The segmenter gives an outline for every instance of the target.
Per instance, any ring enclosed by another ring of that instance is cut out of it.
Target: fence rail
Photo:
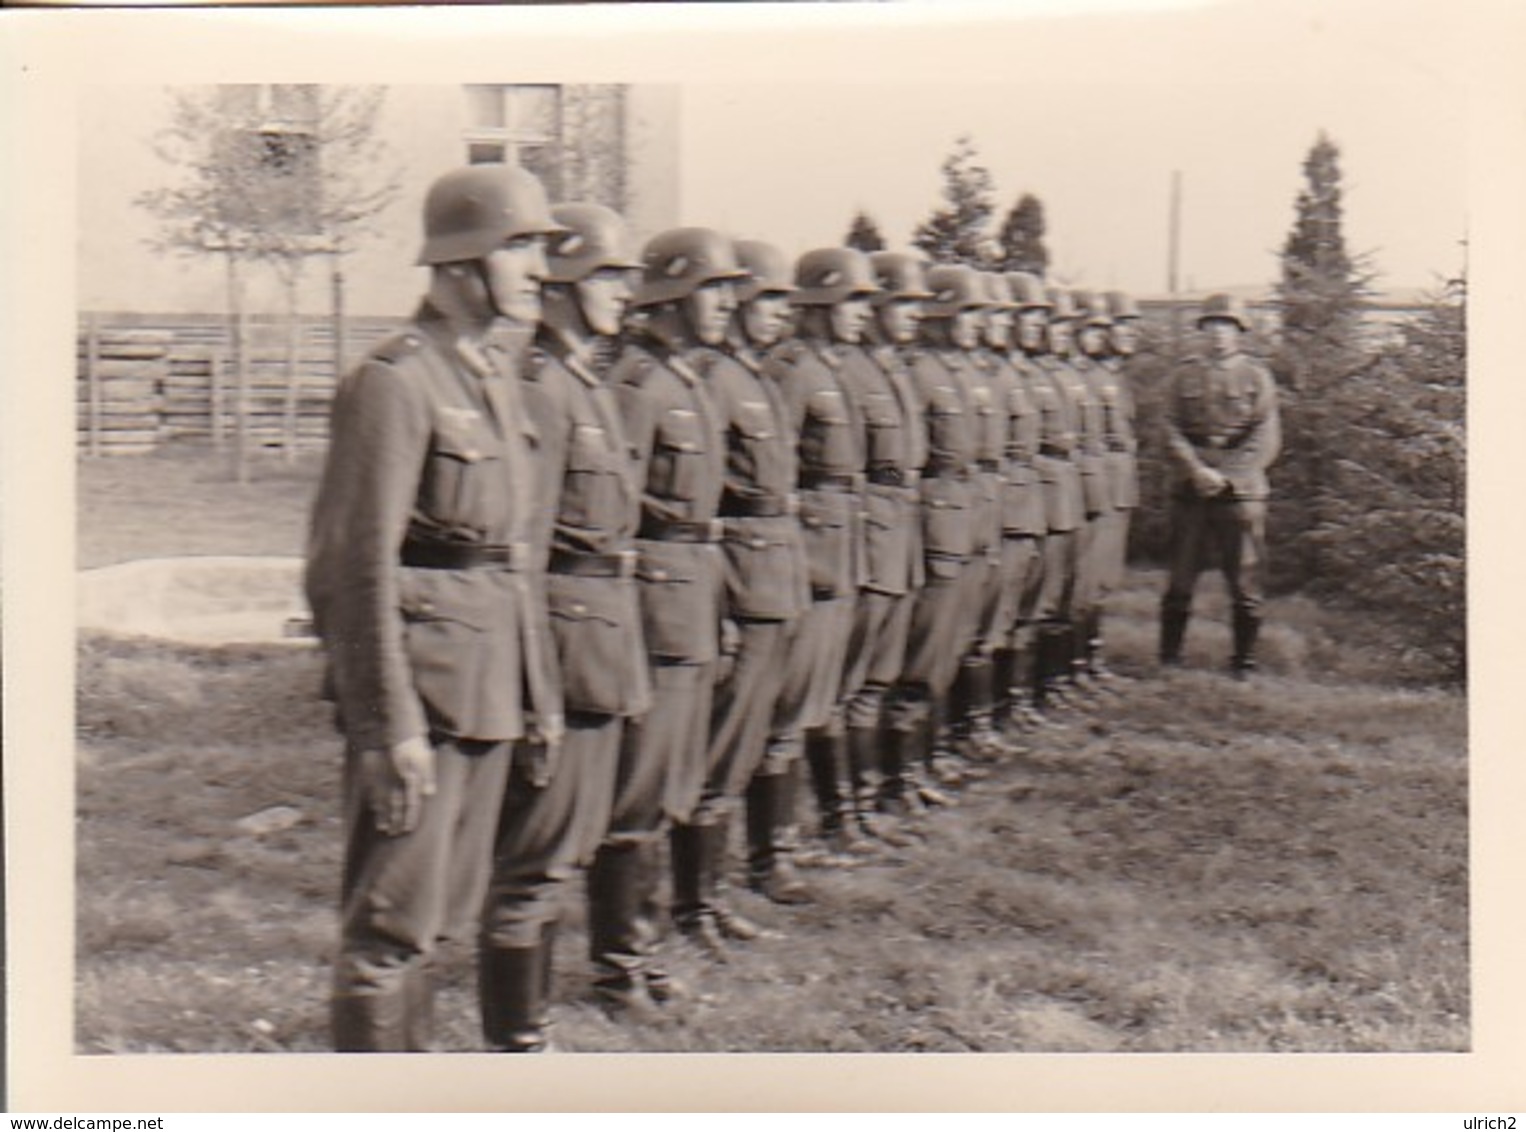
[[[81,316],[78,334],[77,371],[77,438],[79,451],[92,456],[143,454],[175,439],[202,438],[219,447],[237,432],[239,416],[239,362],[227,320],[219,316],[161,316],[91,312]],[[286,322],[281,317],[253,316],[246,318],[243,415],[248,441],[262,447],[316,448],[326,442],[328,408],[336,382],[335,333],[330,319],[303,320],[298,327],[295,375],[289,372]],[[343,327],[347,366],[404,325],[404,319],[350,318]]]

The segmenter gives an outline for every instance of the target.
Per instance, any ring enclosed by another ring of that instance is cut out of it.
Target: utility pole
[[[1170,307],[1173,354],[1178,357],[1182,354],[1181,339],[1181,319],[1179,293],[1179,265],[1181,222],[1181,170],[1172,170],[1169,212],[1168,260],[1168,292],[1170,296]]]

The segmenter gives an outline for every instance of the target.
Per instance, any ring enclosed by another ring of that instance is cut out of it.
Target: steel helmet
[[[764,294],[791,294],[796,290],[789,260],[775,245],[759,240],[744,239],[736,241],[735,251],[738,262],[748,276],[737,284],[737,297],[740,302],[749,302]]]
[[[423,211],[425,239],[417,264],[430,265],[480,259],[509,239],[534,234],[552,235],[564,231],[551,214],[543,186],[536,177],[519,167],[500,164],[478,164],[455,170],[438,178],[428,190]]]
[[[1206,321],[1213,319],[1223,319],[1235,322],[1242,331],[1248,331],[1250,327],[1243,303],[1240,299],[1227,293],[1214,293],[1204,299],[1196,324],[1200,326]]]
[[[879,292],[868,255],[857,249],[846,247],[827,247],[806,252],[796,263],[795,280],[797,288],[792,300],[798,305],[831,305],[855,296],[870,296]]]
[[[642,307],[679,300],[688,296],[705,284],[719,280],[745,280],[749,276],[738,263],[733,242],[716,230],[702,227],[681,227],[659,233],[648,242],[643,253],[643,278],[634,305]]]
[[[1020,305],[1015,300],[1012,288],[1006,276],[999,272],[981,272],[990,306],[1003,310],[1015,310]]]
[[[552,241],[547,253],[548,269],[547,282],[563,284],[576,283],[599,270],[608,268],[635,269],[641,266],[634,258],[627,226],[623,218],[611,209],[597,203],[575,202],[555,205],[552,216],[566,231]]]
[[[1026,272],[1010,272],[1005,275],[1019,309],[1050,309],[1054,306],[1046,293],[1042,280],[1036,275]]]
[[[1078,317],[1085,326],[1110,327],[1112,321],[1104,297],[1098,293],[1086,290],[1077,290],[1072,292],[1072,298],[1077,310]]]
[[[1109,291],[1106,296],[1107,303],[1112,319],[1115,323],[1121,321],[1140,318],[1141,314],[1136,302],[1131,295],[1122,291]]]
[[[924,308],[928,318],[947,318],[962,310],[984,307],[990,305],[981,275],[975,269],[963,264],[936,264],[928,271],[927,282],[934,295]]]
[[[879,251],[870,254],[870,265],[880,291],[874,297],[873,301],[877,305],[897,300],[924,300],[934,298],[927,286],[923,262],[915,256],[907,253]]]
[[[1066,289],[1055,287],[1051,287],[1046,290],[1050,306],[1050,321],[1054,322],[1063,321],[1075,321],[1079,315],[1072,293]]]

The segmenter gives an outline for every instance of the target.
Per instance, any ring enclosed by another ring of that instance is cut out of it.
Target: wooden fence
[[[80,319],[77,359],[77,436],[79,452],[93,456],[140,454],[176,439],[201,439],[219,446],[235,437],[238,421],[238,364],[226,318],[205,316],[152,316],[91,313]],[[288,379],[286,325],[280,317],[252,316],[246,322],[245,424],[250,445],[280,448],[291,435],[297,448],[319,447],[326,441],[328,408],[336,381],[336,369],[352,363],[403,325],[403,319],[347,319],[344,329],[346,357],[337,367],[331,319],[305,319],[298,328],[295,384]]]

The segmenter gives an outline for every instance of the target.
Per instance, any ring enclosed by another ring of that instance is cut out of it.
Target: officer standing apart
[[[778,249],[762,241],[742,240],[735,243],[736,258],[748,276],[734,285],[739,306],[724,344],[699,348],[691,355],[725,427],[725,477],[720,512],[724,520],[725,604],[726,618],[735,628],[735,650],[715,689],[709,736],[708,769],[700,806],[703,819],[714,813],[715,825],[744,792],[763,759],[774,707],[784,680],[790,639],[810,601],[805,554],[798,518],[796,450],[783,399],[774,382],[763,374],[763,354],[789,331],[792,283],[790,263]],[[713,959],[725,956],[725,941],[755,939],[762,929],[721,901],[718,875],[701,895],[702,912],[690,917],[690,935]]]
[[[341,939],[333,977],[332,1032],[340,1051],[396,1051],[429,1049],[433,995],[427,967],[438,940],[465,936],[478,925],[515,741],[533,739],[540,756],[522,774],[543,781],[561,734],[561,708],[530,544],[536,498],[536,431],[522,405],[513,361],[489,342],[501,319],[529,327],[539,318],[545,237],[558,231],[538,180],[520,169],[483,164],[446,174],[431,186],[424,207],[425,243],[418,261],[431,269],[429,288],[409,331],[383,345],[342,382],[332,405],[331,442],[309,532],[305,588],[327,659],[326,683],[346,745],[343,785],[346,832]]]
[[[1232,296],[1218,292],[1205,298],[1197,324],[1205,339],[1206,357],[1186,359],[1168,386],[1165,407],[1165,443],[1173,469],[1170,577],[1161,607],[1160,660],[1166,666],[1179,664],[1193,593],[1205,552],[1216,549],[1231,599],[1233,635],[1231,670],[1240,679],[1254,668],[1254,650],[1261,620],[1262,577],[1265,549],[1265,517],[1269,488],[1266,471],[1279,453],[1281,438],[1275,382],[1266,366],[1241,351],[1241,336],[1249,328],[1241,303]]]
[[[634,266],[622,218],[598,204],[558,204],[552,215],[568,231],[552,240],[542,320],[523,390],[540,438],[536,543],[549,555],[546,590],[552,636],[562,676],[567,729],[559,760],[546,785],[513,780],[500,822],[494,873],[485,913],[479,984],[486,1037],[492,1046],[512,1053],[544,1049],[556,927],[566,884],[592,859],[611,822],[622,721],[647,709],[650,695],[634,582],[634,535],[639,512],[630,451],[611,392],[594,371],[594,342],[617,332],[630,289],[625,274]],[[596,990],[606,1006],[654,1012],[641,971],[628,969],[629,931],[616,920],[630,898],[620,870],[624,842],[616,842],[590,877],[590,938],[596,969]]]
[[[797,445],[800,515],[812,600],[791,643],[763,763],[748,788],[749,883],[777,903],[801,903],[812,899],[791,858],[797,845],[793,815],[802,753],[817,762],[812,774],[837,782],[843,779],[841,690],[859,585],[863,578],[861,534],[865,459],[861,426],[844,382],[845,348],[859,340],[872,313],[868,297],[878,291],[866,255],[849,248],[823,248],[806,252],[796,261],[793,303],[801,311],[797,337],[771,352],[764,371],[776,384],[787,411],[787,426]]]
[[[711,229],[690,227],[661,232],[646,244],[636,302],[644,321],[627,342],[610,375],[636,462],[636,479],[641,495],[637,578],[653,691],[651,710],[625,727],[621,788],[630,793],[622,828],[629,833],[659,830],[665,816],[671,820],[673,915],[682,932],[714,937],[712,897],[723,867],[726,838],[725,812],[700,805],[705,781],[713,688],[720,656],[724,566],[719,545],[722,523],[718,516],[725,471],[725,424],[690,356],[699,348],[724,343],[736,305],[733,285],[744,277],[729,239]]]

